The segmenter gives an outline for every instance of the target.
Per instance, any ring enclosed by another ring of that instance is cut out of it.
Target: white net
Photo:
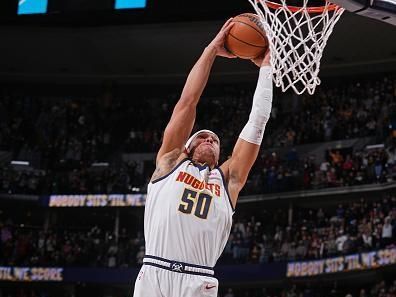
[[[281,88],[283,92],[291,87],[297,94],[301,94],[306,91],[311,95],[314,93],[316,86],[320,84],[320,80],[318,76],[320,68],[320,61],[328,39],[333,30],[334,26],[344,11],[344,9],[326,1],[323,7],[314,12],[312,8],[308,8],[308,4],[309,0],[301,0],[301,7],[288,7],[286,1],[288,0],[280,0],[280,4],[270,3],[264,0],[249,0],[263,23],[269,40],[271,55],[271,63],[273,66],[273,78],[276,86]]]

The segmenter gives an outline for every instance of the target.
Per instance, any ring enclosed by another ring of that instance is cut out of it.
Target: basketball
[[[234,25],[231,29],[226,37],[225,41],[225,45],[226,49],[232,53],[240,58],[245,59],[251,59],[256,57],[260,55],[266,51],[268,46],[268,42],[264,28],[262,23],[258,15],[251,13],[243,13],[233,18],[232,23],[233,21]]]

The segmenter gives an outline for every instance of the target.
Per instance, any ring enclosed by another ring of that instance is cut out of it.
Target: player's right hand
[[[225,49],[224,45],[225,39],[228,33],[233,26],[232,19],[234,18],[229,18],[231,19],[227,20],[220,30],[216,36],[208,46],[209,47],[214,49],[216,53],[217,56],[227,57],[228,58],[236,58],[236,56]]]

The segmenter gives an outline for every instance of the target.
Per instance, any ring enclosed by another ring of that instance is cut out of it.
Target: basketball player
[[[188,76],[184,89],[164,133],[163,142],[157,156],[156,169],[149,184],[145,212],[144,227],[146,246],[146,255],[135,283],[134,297],[184,297],[217,296],[218,282],[214,275],[213,267],[225,247],[232,226],[232,217],[239,193],[244,185],[250,170],[257,157],[266,124],[269,118],[272,104],[272,83],[268,52],[263,56],[252,61],[261,67],[257,86],[249,119],[239,136],[230,159],[218,166],[220,147],[220,140],[214,132],[207,130],[198,131],[188,139],[194,125],[196,114],[196,107],[207,81],[211,68],[216,56],[231,58],[235,57],[224,49],[225,36],[232,26],[231,18],[224,25],[218,34],[205,49]]]

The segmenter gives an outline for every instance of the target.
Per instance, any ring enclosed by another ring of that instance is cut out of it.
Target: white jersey
[[[145,209],[144,228],[146,247],[146,255],[158,257],[176,261],[210,267],[214,267],[225,246],[231,230],[233,209],[223,175],[219,167],[212,170],[207,166],[202,166],[195,164],[189,159],[184,159],[167,175],[151,182],[148,186],[148,191]]]

